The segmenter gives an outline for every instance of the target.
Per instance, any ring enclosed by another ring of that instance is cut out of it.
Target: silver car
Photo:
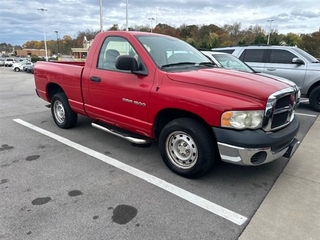
[[[228,69],[257,74],[274,79],[280,81],[284,82],[290,85],[295,88],[296,88],[297,92],[297,103],[301,102],[300,101],[300,96],[301,94],[299,89],[297,85],[293,82],[285,78],[277,76],[259,72],[256,71],[236,57],[228,53],[211,51],[200,51],[205,55],[219,67],[227,68]]]
[[[273,75],[285,78],[295,82],[301,91],[301,96],[304,97],[309,98],[309,102],[313,110],[320,112],[320,64],[319,60],[301,49],[296,47],[283,46],[258,45],[254,46],[240,46],[216,48],[211,50],[222,52],[230,53],[246,63],[256,71]]]

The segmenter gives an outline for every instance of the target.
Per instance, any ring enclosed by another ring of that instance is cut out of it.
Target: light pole
[[[267,45],[269,45],[271,31],[271,27],[272,21],[275,21],[273,19],[269,19],[266,21],[270,22],[269,32],[267,41]]]
[[[46,37],[45,30],[44,17],[43,12],[48,10],[44,8],[38,8],[39,11],[41,11],[42,15],[43,26],[44,30],[44,37],[45,51],[45,58],[47,62],[48,60],[47,50]]]
[[[128,0],[126,0],[126,31],[128,31]]]
[[[150,25],[150,30],[152,34],[152,21],[155,20],[153,17],[147,19],[150,20],[151,24]]]
[[[100,5],[100,32],[103,32],[103,26],[102,13],[103,15],[102,10],[102,0],[99,1]]]
[[[57,37],[57,53],[59,56],[59,45],[58,34],[58,30],[53,31],[56,33]]]

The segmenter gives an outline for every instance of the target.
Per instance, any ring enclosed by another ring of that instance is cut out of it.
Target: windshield
[[[155,36],[138,36],[136,37],[149,53],[156,65],[160,68],[177,68],[195,66],[209,66],[204,63],[212,64],[207,58],[196,49],[187,43],[181,40],[172,37],[166,36],[157,35]]]
[[[232,55],[228,54],[212,54],[212,55],[224,68],[236,70],[240,71],[253,73],[255,71],[243,62],[237,58]]]
[[[295,50],[305,58],[307,59],[307,61],[314,63],[318,63],[319,61],[314,57],[308,53],[302,50],[303,49],[295,48]]]

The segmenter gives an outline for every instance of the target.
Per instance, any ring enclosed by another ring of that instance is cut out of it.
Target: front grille
[[[269,96],[266,108],[263,126],[264,131],[275,131],[284,127],[290,123],[294,118],[294,114],[297,102],[296,103],[297,92],[295,88],[287,88],[273,94]]]

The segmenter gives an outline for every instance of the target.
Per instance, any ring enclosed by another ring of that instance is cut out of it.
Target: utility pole
[[[269,45],[271,31],[271,27],[272,21],[275,21],[273,19],[269,19],[266,21],[270,22],[269,32],[267,41],[267,45]]]
[[[152,29],[153,25],[152,27],[152,21],[156,19],[152,17],[151,18],[147,18],[149,19],[151,23],[150,24],[150,31],[152,34]]]
[[[57,53],[59,56],[59,45],[58,34],[58,30],[55,30],[55,32],[57,36]]]
[[[102,0],[100,0],[100,32],[103,32],[103,28],[102,13]]]
[[[126,0],[126,31],[128,31],[128,0]]]
[[[44,8],[38,8],[39,11],[41,11],[42,15],[43,26],[44,30],[44,37],[45,53],[45,58],[47,62],[48,60],[47,49],[46,38],[45,29],[44,16],[43,12],[48,10]]]

